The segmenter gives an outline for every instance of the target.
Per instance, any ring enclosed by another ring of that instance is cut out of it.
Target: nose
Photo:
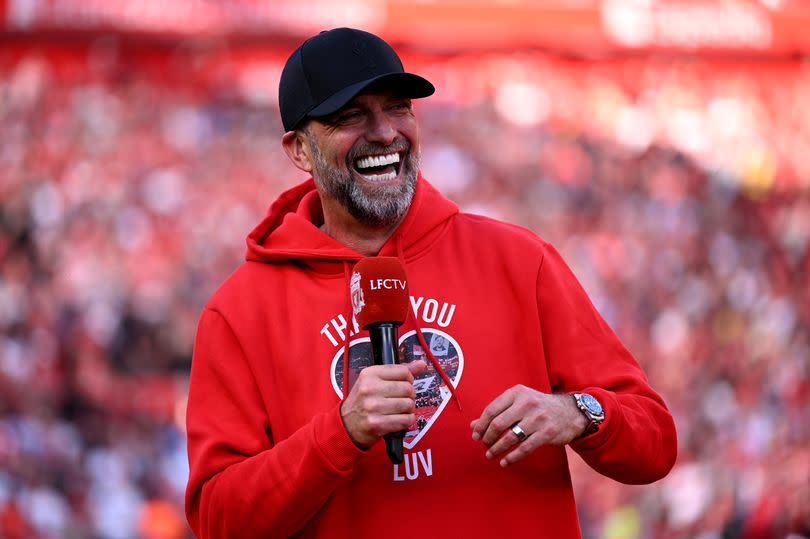
[[[376,111],[369,117],[369,126],[367,131],[365,137],[369,142],[377,142],[386,145],[392,144],[397,135],[397,131],[391,119],[386,115],[384,111]]]

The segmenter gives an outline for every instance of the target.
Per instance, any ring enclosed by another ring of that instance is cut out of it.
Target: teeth
[[[362,176],[367,180],[371,182],[378,181],[387,181],[395,179],[398,173],[392,171],[387,173],[379,174],[368,174],[370,175],[363,174]]]
[[[356,160],[356,168],[358,169],[383,166],[400,162],[399,153],[391,153],[386,155],[376,156],[369,156]]]

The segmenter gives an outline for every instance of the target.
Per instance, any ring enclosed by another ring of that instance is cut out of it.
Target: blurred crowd
[[[764,76],[773,66],[717,69],[683,59],[637,58],[632,66],[534,56],[477,59],[418,58],[419,68],[440,87],[435,99],[419,101],[424,175],[464,209],[528,226],[560,249],[599,309],[641,363],[677,419],[680,450],[677,466],[665,480],[648,487],[623,486],[599,476],[570,454],[584,538],[810,538],[810,172],[810,71],[797,62],[781,72],[778,84]],[[183,406],[197,316],[210,293],[244,258],[244,238],[278,193],[302,179],[280,150],[281,127],[273,100],[227,86],[169,83],[147,70],[114,57],[61,59],[39,48],[16,56],[0,56],[0,538],[178,539],[190,536],[181,507],[187,471]]]

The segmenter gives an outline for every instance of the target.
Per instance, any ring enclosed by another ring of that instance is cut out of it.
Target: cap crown
[[[279,104],[284,128],[288,131],[296,128],[305,117],[328,115],[338,110],[370,84],[385,78],[392,80],[406,97],[424,97],[433,93],[433,86],[426,80],[416,75],[405,73],[401,60],[391,46],[379,37],[364,31],[347,28],[339,28],[323,32],[306,40],[289,58],[282,72],[279,88]]]

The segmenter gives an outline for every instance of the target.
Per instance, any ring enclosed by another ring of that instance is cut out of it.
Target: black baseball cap
[[[394,89],[404,97],[417,98],[426,97],[434,93],[434,86],[423,77],[405,72],[400,58],[389,44],[374,34],[352,28],[339,28],[322,32],[306,40],[288,59],[282,72],[279,85],[279,107],[285,132],[293,130],[307,117],[320,117],[336,112],[362,91],[373,84],[385,84]]]

